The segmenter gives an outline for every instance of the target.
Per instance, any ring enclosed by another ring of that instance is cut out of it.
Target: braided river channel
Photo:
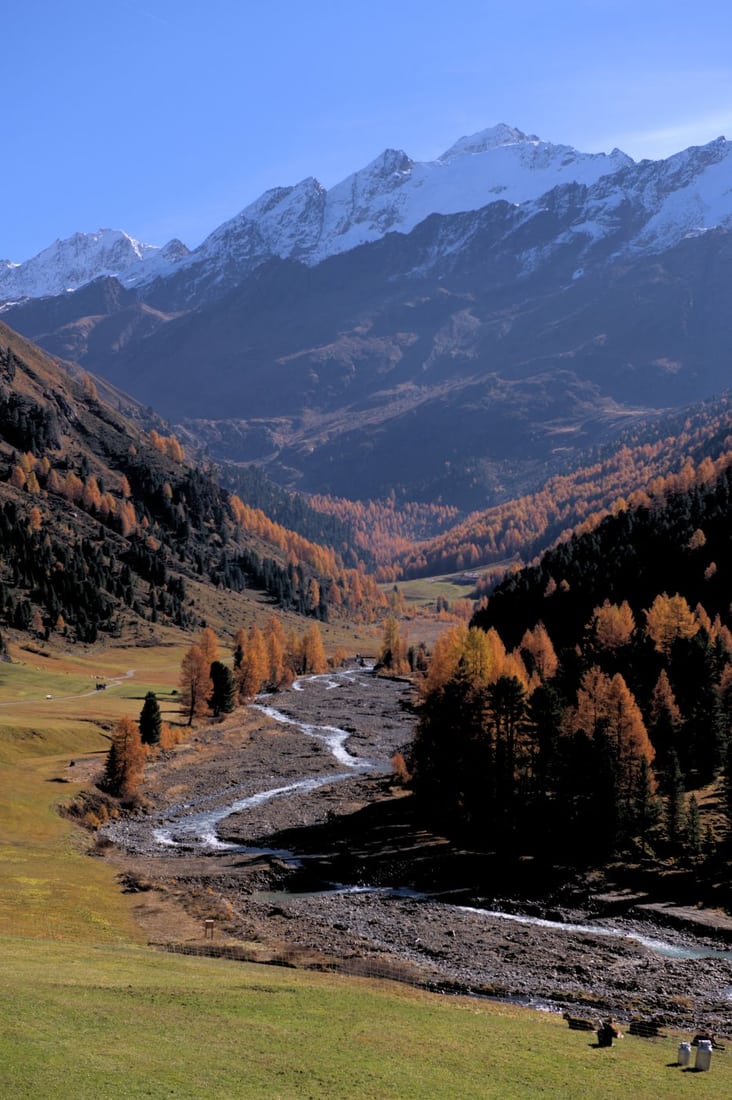
[[[376,678],[368,667],[354,665],[342,671],[299,679],[289,690],[256,700],[246,711],[246,735],[239,730],[240,716],[208,730],[192,752],[155,766],[148,813],[111,824],[105,831],[135,875],[147,874],[161,891],[172,881],[195,896],[203,887],[227,906],[226,940],[267,942],[305,966],[321,955],[353,972],[376,973],[379,962],[394,976],[440,990],[499,996],[554,1009],[580,1005],[594,1013],[660,1015],[668,1024],[729,1030],[732,1013],[732,921],[685,922],[645,897],[614,898],[612,904],[577,889],[549,898],[521,890],[521,898],[493,895],[485,857],[453,846],[416,822],[410,797],[392,788],[390,758],[410,739],[416,722],[408,684]]]

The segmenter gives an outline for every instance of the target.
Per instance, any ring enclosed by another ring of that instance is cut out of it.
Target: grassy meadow
[[[0,998],[0,1086],[7,1097],[100,1097],[392,1098],[435,1100],[442,1098],[597,1097],[607,1098],[718,1097],[729,1095],[730,1074],[723,1055],[715,1055],[709,1074],[687,1073],[669,1064],[676,1060],[673,1042],[624,1039],[609,1051],[591,1048],[586,1034],[569,1032],[559,1017],[515,1008],[421,995],[399,986],[149,952],[142,948],[60,944],[1,937],[0,948],[8,964]]]
[[[399,580],[398,586],[408,609],[434,610],[438,597],[442,597],[451,603],[455,601],[470,598],[474,585],[459,582],[455,577],[450,576],[421,578],[412,580]],[[385,586],[386,591],[391,586]]]
[[[652,1041],[628,1037],[609,1050],[593,1049],[586,1033],[569,1032],[560,1016],[465,998],[440,997],[392,983],[165,953],[147,947],[133,919],[133,899],[120,891],[112,864],[88,854],[89,836],[57,813],[57,805],[78,789],[69,760],[102,759],[107,750],[107,729],[121,713],[138,716],[146,690],[159,692],[164,716],[173,721],[181,646],[46,655],[14,649],[14,662],[0,667],[0,1096],[11,1098],[85,1098],[193,1097],[341,1100],[520,1098],[717,1098],[732,1095],[732,1054],[713,1054],[711,1073],[685,1072],[674,1066],[679,1036]],[[97,675],[109,685],[102,693],[94,689]]]

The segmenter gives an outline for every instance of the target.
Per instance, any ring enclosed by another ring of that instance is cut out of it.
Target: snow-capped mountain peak
[[[0,300],[61,294],[74,290],[101,276],[112,275],[127,283],[135,281],[142,272],[156,274],[178,262],[189,251],[179,242],[171,242],[163,249],[136,240],[121,230],[105,228],[89,233],[78,232],[63,240],[59,239],[27,262],[20,264],[8,262],[0,264]]]
[[[471,135],[462,137],[438,158],[440,162],[445,163],[459,156],[478,154],[503,145],[510,145],[528,142],[538,143],[540,139],[535,135],[528,135],[513,127],[501,123]]]
[[[138,286],[176,274],[180,276],[169,300],[191,302],[201,293],[216,295],[241,283],[258,266],[272,258],[291,259],[311,265],[393,232],[408,233],[428,216],[474,212],[498,200],[515,205],[542,204],[544,197],[570,183],[586,188],[574,227],[563,230],[568,239],[583,237],[589,250],[602,240],[616,239],[622,250],[655,251],[683,237],[718,225],[732,227],[732,144],[721,138],[702,147],[688,149],[663,161],[643,161],[638,164],[617,148],[608,153],[584,153],[501,123],[460,139],[433,161],[415,161],[400,149],[387,148],[359,170],[327,189],[311,176],[292,186],[271,188],[211,233],[192,253],[177,239],[160,248],[140,242],[120,230],[104,229],[59,240],[26,263],[0,262],[0,302],[64,293],[104,275],[114,275],[126,286]]]
[[[450,214],[476,210],[499,198],[516,204],[532,199],[565,182],[591,183],[634,162],[616,149],[612,154],[583,154],[568,146],[553,145],[503,123],[460,140],[435,161],[415,162],[402,150],[388,148],[360,169],[326,191],[316,180],[305,180],[295,188],[279,188],[269,191],[212,234],[186,262],[208,270],[220,263],[223,248],[228,268],[232,262],[250,269],[270,256],[291,257],[310,264],[382,237],[388,231],[408,232],[431,214]]]
[[[294,186],[273,188],[267,191],[238,214],[215,229],[191,255],[188,263],[220,266],[224,268],[249,271],[269,258],[308,255],[317,243],[326,191],[314,177],[307,177]]]
[[[160,253],[160,258],[172,264],[175,264],[190,254],[190,249],[182,242],[178,239],[174,238],[161,248]]]
[[[601,254],[607,241],[614,240],[615,254],[630,256],[646,253],[659,253],[674,246],[685,237],[697,235],[713,228],[732,228],[732,143],[720,138],[704,146],[690,148],[661,161],[645,160],[599,180],[584,196],[576,222],[555,241],[558,246],[577,236],[586,239],[585,253],[589,254],[599,244]]]
[[[534,199],[562,183],[578,182],[590,185],[602,177],[634,162],[616,149],[612,154],[584,154],[570,147],[550,144],[503,123],[461,138],[435,161],[416,162],[400,149],[388,148],[359,170],[327,190],[311,176],[292,186],[272,188],[216,229],[191,253],[177,240],[161,249],[138,241],[119,230],[104,229],[58,241],[26,263],[0,262],[0,301],[57,294],[73,290],[103,275],[114,275],[126,286],[142,285],[160,277],[194,268],[188,299],[205,280],[219,290],[236,284],[258,265],[273,257],[297,259],[311,266],[332,255],[378,239],[391,230],[406,233],[431,214],[450,214],[476,210],[499,198],[515,204]]]
[[[348,180],[370,177],[374,178],[385,177],[395,174],[408,173],[413,166],[413,162],[403,150],[387,148],[363,169],[349,177]]]

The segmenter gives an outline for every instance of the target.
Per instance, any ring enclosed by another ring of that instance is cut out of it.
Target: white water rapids
[[[473,913],[485,918],[504,920],[560,932],[603,936],[636,941],[657,954],[671,958],[686,959],[716,957],[728,960],[732,957],[732,952],[713,948],[709,946],[696,946],[673,944],[657,938],[607,925],[561,922],[520,914],[515,914],[466,906],[456,906],[457,911]]]
[[[306,735],[314,738],[322,743],[331,753],[337,761],[345,766],[360,770],[368,770],[376,766],[371,762],[353,755],[345,748],[345,742],[351,735],[348,731],[329,725],[317,725],[304,723],[287,715],[271,706],[262,704],[255,704],[251,706],[279,723],[296,726]]]
[[[356,756],[349,752],[345,744],[351,733],[336,726],[305,723],[265,703],[255,703],[250,706],[278,723],[295,726],[305,735],[321,743],[341,765],[350,768],[351,772],[326,774],[294,780],[289,783],[234,799],[212,809],[193,812],[177,812],[153,831],[153,840],[164,846],[194,845],[216,850],[251,852],[274,854],[293,859],[292,853],[280,850],[247,847],[222,840],[217,833],[217,824],[233,814],[256,807],[277,798],[312,792],[320,787],[347,779],[356,773],[374,769],[378,766],[375,762]],[[340,687],[339,679],[351,678],[357,670],[346,670],[340,673],[316,675],[298,679],[292,684],[294,691],[303,692],[305,683],[317,683],[329,691]],[[190,807],[185,805],[182,810],[187,811]],[[229,799],[234,792],[228,792]]]
[[[219,822],[235,813],[261,805],[275,798],[313,791],[326,784],[349,778],[351,773],[325,775],[298,780],[289,784],[255,793],[213,809],[180,816],[153,830],[153,836],[156,842],[164,846],[193,845],[219,850],[257,852],[264,854],[278,854],[284,856],[291,856],[290,852],[259,848],[254,849],[222,840],[217,834],[216,827]]]

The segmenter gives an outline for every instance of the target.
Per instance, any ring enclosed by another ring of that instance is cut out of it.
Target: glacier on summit
[[[732,226],[732,144],[721,138],[702,147],[688,149],[662,161],[635,161],[616,148],[611,153],[583,153],[570,146],[550,143],[502,123],[459,140],[433,161],[414,161],[403,151],[388,148],[364,167],[328,189],[311,176],[293,186],[271,188],[233,217],[220,225],[192,252],[177,240],[162,248],[138,242],[122,231],[107,229],[58,241],[23,264],[0,261],[0,303],[65,293],[105,275],[114,275],[125,287],[144,287],[159,279],[162,285],[179,276],[184,281],[174,296],[192,302],[200,293],[217,295],[240,283],[261,264],[273,259],[293,259],[310,266],[394,232],[406,234],[431,215],[472,213],[500,200],[529,210],[552,202],[551,193],[564,194],[571,185],[583,189],[575,225],[563,231],[558,244],[569,237],[586,238],[588,246],[615,235],[624,251],[658,252],[686,236],[714,227]]]
[[[314,178],[306,179],[294,187],[269,192],[213,232],[187,259],[188,264],[218,262],[223,244],[230,256],[256,263],[275,255],[315,264],[328,257],[379,239],[392,230],[406,234],[431,214],[453,214],[477,210],[498,199],[517,204],[534,199],[560,184],[574,182],[591,185],[601,178],[635,162],[617,149],[610,154],[583,154],[567,146],[546,143],[503,124],[460,140],[434,161],[415,162],[400,150],[388,149],[358,171],[326,190]]]
[[[297,259],[309,265],[395,231],[406,233],[431,214],[449,214],[476,210],[497,199],[519,204],[565,182],[591,183],[634,162],[617,149],[610,154],[583,154],[567,146],[551,144],[502,124],[461,139],[434,161],[416,163],[400,150],[386,150],[364,167],[327,190],[312,176],[295,185],[271,189],[219,227],[191,252],[177,240],[161,248],[137,241],[120,230],[104,229],[59,240],[25,263],[0,262],[0,302],[60,294],[105,275],[115,275],[124,286],[143,285],[186,266],[221,267],[223,280],[233,267],[240,278],[271,257]]]
[[[57,240],[30,260],[20,264],[0,260],[0,300],[32,298],[61,294],[78,289],[94,279],[107,275],[117,276],[123,284],[148,279],[167,272],[187,255],[189,250],[179,241],[173,240],[162,248],[137,241],[123,231],[112,229],[101,229],[91,233],[77,233],[63,240]]]

